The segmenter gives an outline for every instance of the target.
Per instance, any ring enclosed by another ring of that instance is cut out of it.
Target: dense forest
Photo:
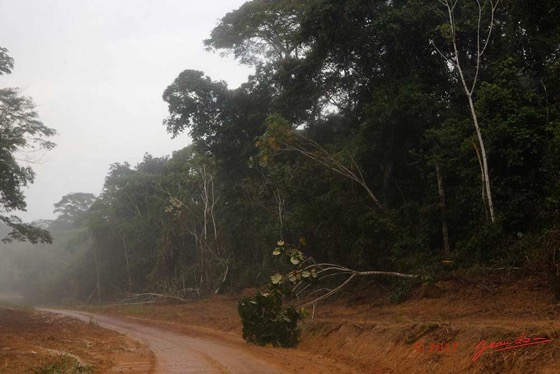
[[[162,122],[171,137],[191,136],[193,143],[165,158],[147,154],[140,164],[116,163],[110,166],[101,195],[71,193],[54,206],[58,219],[38,222],[34,228],[7,214],[0,219],[12,229],[10,237],[32,243],[4,245],[2,264],[16,264],[11,272],[0,270],[2,284],[22,290],[34,302],[93,301],[116,300],[129,293],[162,293],[183,297],[196,297],[265,284],[277,265],[271,252],[277,240],[300,244],[308,257],[361,270],[395,271],[433,276],[462,267],[528,267],[560,269],[560,260],[551,243],[560,239],[560,9],[557,1],[500,0],[305,0],[252,0],[222,18],[204,43],[210,51],[230,54],[255,72],[235,90],[199,71],[184,69],[162,94],[170,113]],[[28,130],[28,137],[45,139],[54,132],[33,118],[17,114],[11,103],[22,97],[13,89],[0,90],[0,213],[24,207],[22,188],[33,179],[32,171],[20,166],[12,155],[21,144],[11,138]],[[8,73],[13,64],[6,49],[0,49],[0,73]]]

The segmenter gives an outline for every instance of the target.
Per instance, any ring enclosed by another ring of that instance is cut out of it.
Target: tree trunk
[[[479,12],[478,19],[478,26],[476,38],[477,43],[474,55],[476,57],[475,74],[470,88],[466,81],[460,59],[460,55],[457,43],[457,28],[454,11],[457,5],[459,0],[440,0],[440,3],[446,6],[448,15],[449,24],[451,27],[451,38],[453,50],[451,59],[444,54],[432,43],[440,55],[450,64],[456,68],[460,78],[461,83],[468,100],[470,112],[480,148],[482,169],[481,173],[484,189],[485,200],[484,203],[487,207],[490,215],[491,222],[495,223],[495,216],[490,181],[490,177],[485,146],[481,132],[475,107],[473,98],[473,94],[477,84],[481,63],[481,58],[485,51],[488,45],[493,28],[494,22],[494,14],[500,0],[490,0],[490,12],[491,18],[489,23],[487,36],[484,42],[481,41],[481,31],[482,15],[484,7],[478,0],[477,3]]]
[[[484,142],[482,137],[474,104],[471,94],[467,93],[471,114],[476,132],[480,148],[481,157],[482,165],[482,177],[485,191],[486,201],[490,215],[491,222],[494,223],[495,219],[493,203],[490,182],[490,177],[488,168],[486,152]]]
[[[127,247],[126,242],[124,236],[122,236],[123,245],[124,247],[124,251],[126,263],[127,272],[129,289],[131,289],[132,284],[131,279],[129,264],[129,260]]]
[[[100,286],[99,267],[97,254],[95,248],[95,246],[92,247],[94,257],[94,261],[96,269],[97,287],[98,304],[100,304],[100,296],[101,290]]]
[[[448,231],[446,206],[444,185],[439,163],[436,161],[435,165],[437,181],[438,185],[439,205],[440,210],[441,214],[441,219],[442,233],[444,248],[444,255],[445,259],[450,259],[450,248]]]

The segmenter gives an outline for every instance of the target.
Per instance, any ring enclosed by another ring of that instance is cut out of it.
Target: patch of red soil
[[[113,331],[100,328],[93,323],[88,324],[71,318],[63,317],[48,313],[4,307],[0,307],[0,373],[40,373],[58,364],[65,363],[73,368],[70,372],[103,373],[143,373],[152,372],[155,365],[154,356],[145,346]]]

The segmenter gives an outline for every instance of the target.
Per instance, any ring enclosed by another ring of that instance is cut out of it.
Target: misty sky
[[[56,138],[57,148],[44,155],[32,155],[38,162],[33,167],[37,174],[35,183],[26,191],[28,210],[19,214],[26,221],[42,218],[53,218],[53,204],[66,194],[73,192],[89,192],[99,195],[110,164],[127,161],[134,165],[141,161],[145,152],[158,156],[164,156],[187,145],[191,140],[185,135],[172,140],[162,124],[168,109],[161,98],[163,91],[182,70],[189,69],[201,70],[214,79],[226,80],[232,88],[245,81],[250,70],[229,58],[205,51],[202,43],[221,17],[243,4],[246,0],[215,0],[207,1],[175,0],[0,0],[0,46],[7,48],[15,61],[15,69],[11,75],[0,77],[0,87],[20,87],[25,95],[33,98],[42,121],[59,132]]]

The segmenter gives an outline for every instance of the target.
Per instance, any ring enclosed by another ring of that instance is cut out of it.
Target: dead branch
[[[327,289],[327,292],[301,305],[301,306],[314,305],[319,301],[323,300],[333,295],[338,292],[351,282],[354,278],[364,276],[387,276],[411,279],[419,278],[419,275],[401,273],[397,272],[381,271],[377,271],[373,270],[369,271],[356,271],[340,265],[324,263],[323,263],[309,265],[300,272],[315,270],[319,280],[323,280],[330,277],[339,276],[347,276],[347,278],[339,285],[332,289]],[[294,292],[303,282],[299,282],[292,289]],[[308,285],[295,294],[298,296],[310,285]],[[317,292],[317,290],[311,293]]]
[[[380,200],[376,196],[367,184],[363,175],[360,169],[350,154],[350,167],[346,166],[335,158],[332,154],[319,144],[311,139],[299,133],[294,133],[296,137],[296,140],[288,143],[284,141],[283,146],[290,151],[295,151],[310,159],[311,159],[323,165],[333,171],[359,184],[366,192],[373,202],[376,208],[382,211],[384,207]]]
[[[157,293],[127,293],[123,299],[118,303],[124,305],[143,304],[147,304],[166,301],[174,300],[184,303],[190,300],[174,295],[163,294]],[[198,294],[200,292],[196,289],[188,289]]]

